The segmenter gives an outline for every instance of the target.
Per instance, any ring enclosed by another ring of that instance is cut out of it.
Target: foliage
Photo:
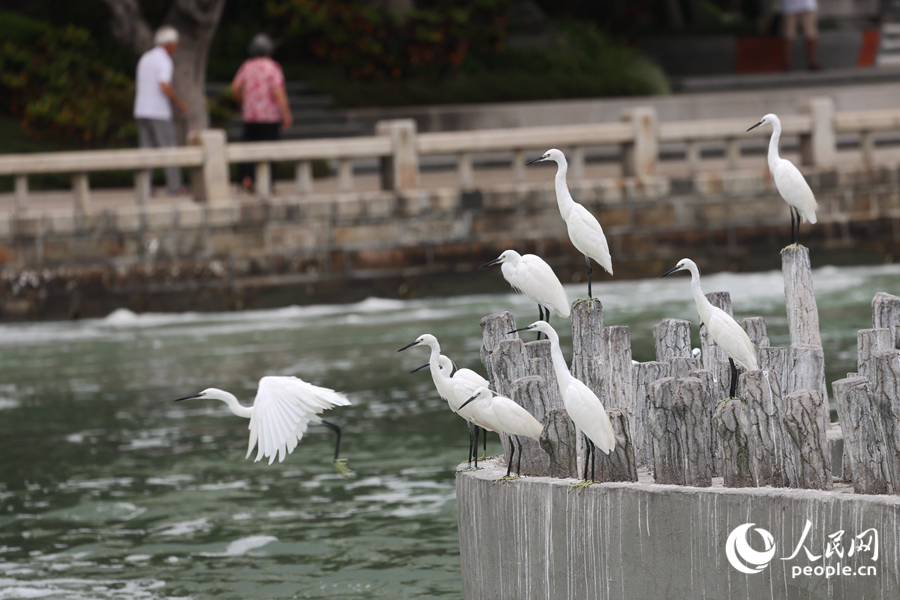
[[[505,16],[510,0],[471,0],[465,3],[451,2],[433,2],[427,9],[415,9],[401,16],[391,11],[351,0],[268,0],[266,9],[271,22],[278,27],[278,36],[281,40],[281,56],[287,61],[326,62],[353,79],[368,80],[442,76],[458,71],[470,54],[497,51],[503,47],[505,28]]]
[[[669,88],[665,75],[654,63],[635,49],[617,43],[591,23],[562,23],[560,34],[549,44],[469,57],[459,71],[447,77],[421,77],[396,80],[381,79],[364,81],[348,79],[342,72],[327,65],[297,69],[286,65],[288,76],[308,78],[322,91],[332,95],[337,103],[344,106],[516,101],[586,97],[666,94]]]
[[[19,120],[24,132],[36,139],[53,139],[75,147],[108,147],[133,142],[135,128],[132,117],[134,86],[130,77],[109,67],[96,57],[96,48],[87,30],[70,25],[58,28],[45,27],[32,23],[15,37],[6,38],[0,47],[0,106]],[[0,21],[10,15],[0,13]],[[28,23],[20,15],[18,21]]]

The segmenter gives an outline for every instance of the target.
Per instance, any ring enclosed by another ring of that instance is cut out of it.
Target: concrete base
[[[845,483],[828,492],[766,488],[726,489],[718,478],[709,489],[653,484],[646,472],[638,483],[598,483],[579,493],[568,488],[574,481],[527,477],[509,482],[493,482],[506,472],[499,460],[491,460],[480,471],[457,474],[458,517],[465,599],[631,599],[708,598],[863,599],[900,597],[900,497],[857,495]],[[753,524],[748,531],[734,534],[737,562],[744,567],[752,567],[753,551],[772,554],[757,571],[746,575],[731,565],[726,553],[730,533],[743,524]],[[872,543],[866,550],[859,543],[871,540],[877,533],[877,557]],[[757,527],[772,534],[769,543]],[[810,560],[806,550],[819,558]],[[804,538],[807,521],[811,524]]]

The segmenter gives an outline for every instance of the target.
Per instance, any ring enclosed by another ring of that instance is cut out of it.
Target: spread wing
[[[276,376],[267,376],[260,380],[250,422],[250,437],[247,455],[249,457],[254,447],[258,444],[257,462],[265,455],[271,465],[277,454],[279,461],[283,461],[286,455],[294,450],[306,431],[309,422],[320,422],[319,413],[334,406],[345,406],[350,404],[344,395],[329,389],[310,384],[296,377]]]

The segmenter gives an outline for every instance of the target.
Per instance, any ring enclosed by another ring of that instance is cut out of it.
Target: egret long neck
[[[571,196],[568,189],[566,180],[567,168],[567,163],[563,157],[559,159],[557,173],[555,179],[555,187],[558,205],[562,218],[566,220],[574,206],[574,201]]]
[[[704,324],[708,326],[709,317],[711,313],[712,305],[703,293],[700,284],[700,279],[699,272],[693,269],[691,271],[691,282],[692,292],[700,319]]]
[[[770,172],[774,172],[774,168],[777,162],[780,158],[778,148],[782,129],[780,121],[775,121],[773,124],[773,131],[769,141],[768,153],[767,158],[770,170]]]
[[[567,385],[571,375],[560,347],[558,335],[554,333],[547,334],[551,342],[551,358],[554,370],[560,390],[561,394],[563,390]]]
[[[245,418],[251,418],[252,414],[252,408],[246,407],[239,403],[239,402],[235,396],[227,392],[223,392],[220,400],[226,403],[227,406],[234,415]]]

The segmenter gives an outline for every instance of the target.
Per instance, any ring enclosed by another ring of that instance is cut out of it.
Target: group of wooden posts
[[[838,428],[830,423],[823,349],[821,345],[808,248],[790,247],[781,253],[791,348],[770,347],[763,317],[751,317],[739,321],[757,348],[759,370],[740,374],[736,399],[721,402],[729,395],[730,363],[701,326],[701,358],[692,358],[689,321],[665,319],[654,328],[657,361],[633,363],[628,326],[603,327],[602,303],[595,299],[575,304],[572,314],[573,348],[571,372],[598,395],[610,416],[617,438],[616,448],[607,456],[597,453],[595,481],[638,481],[638,466],[650,467],[655,482],[702,487],[711,485],[713,477],[722,476],[726,487],[773,487],[832,489],[832,454],[827,437]],[[858,371],[832,384],[844,442],[841,478],[852,481],[856,493],[900,493],[900,297],[879,292],[873,300],[873,329],[858,331]],[[516,328],[510,312],[506,311],[482,318],[483,342],[481,356],[494,391],[517,401],[545,425],[540,443],[524,438],[521,475],[580,478],[583,439],[565,411],[552,366],[549,340],[526,343],[509,332]],[[731,301],[727,291],[707,294],[712,303],[731,314]]]

